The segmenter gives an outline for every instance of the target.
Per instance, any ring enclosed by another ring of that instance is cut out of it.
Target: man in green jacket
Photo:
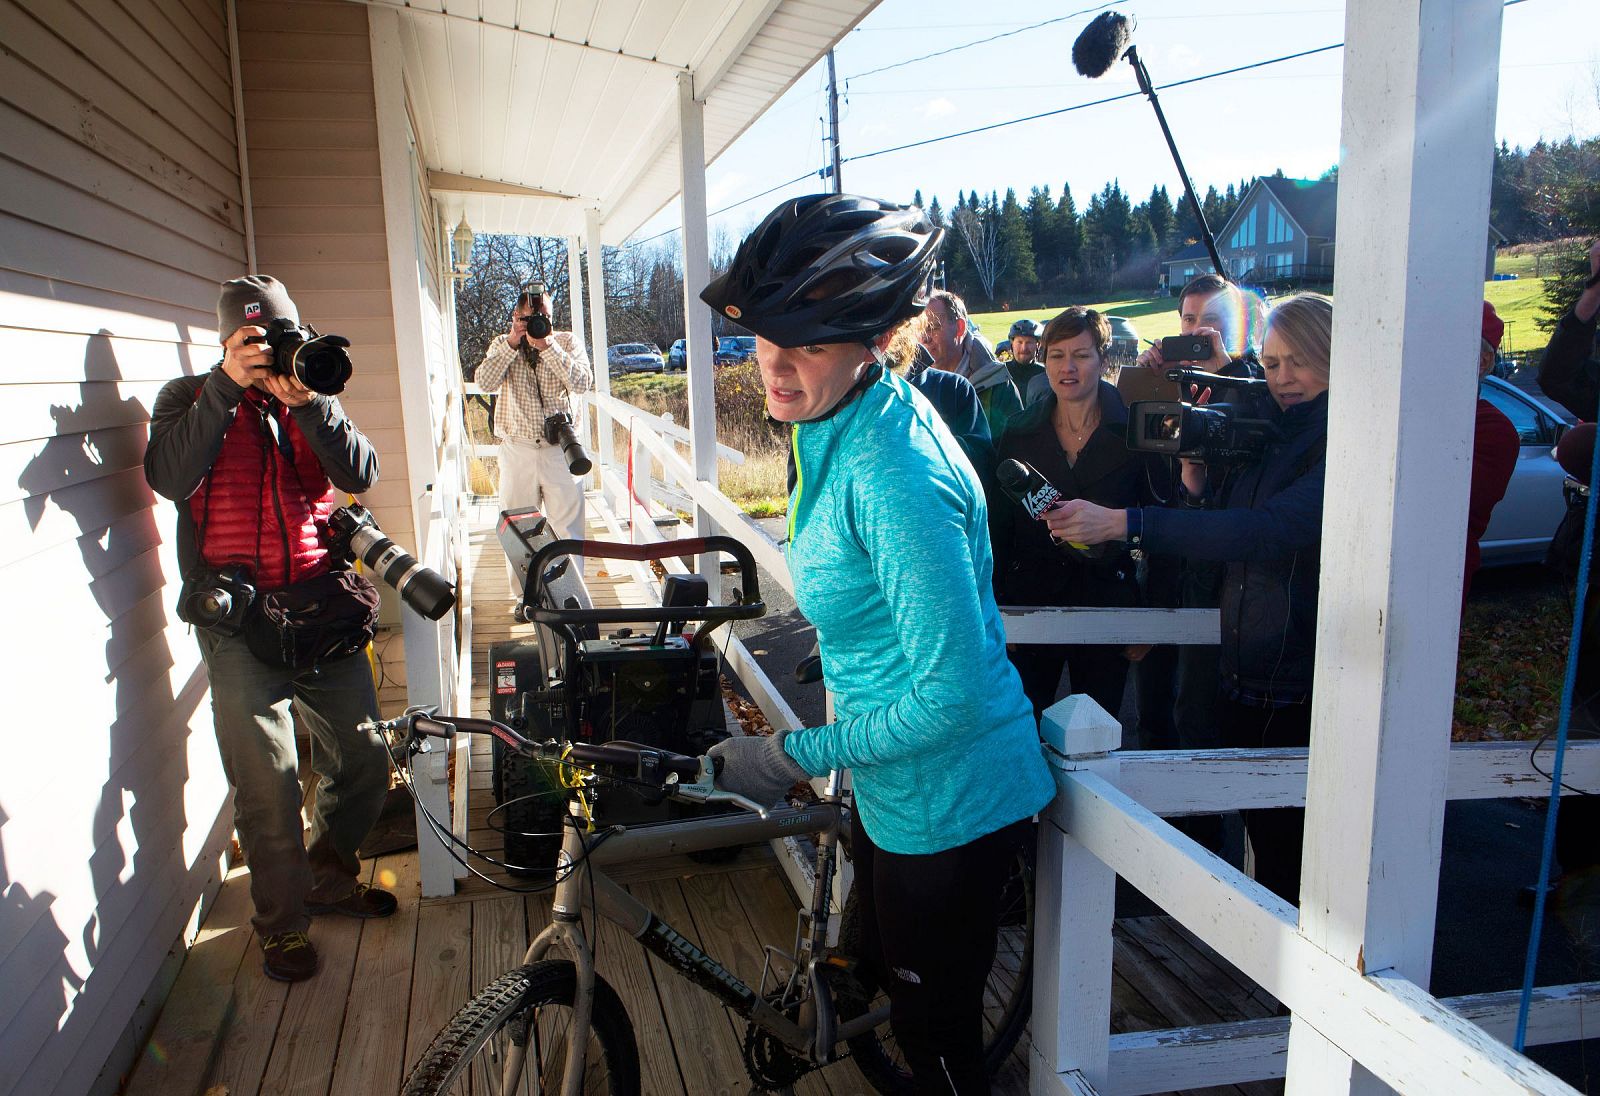
[[[921,342],[932,358],[934,368],[957,374],[968,380],[976,389],[988,423],[992,440],[997,447],[1009,420],[1022,410],[1022,401],[1004,363],[998,360],[990,347],[972,327],[964,301],[958,295],[942,290],[930,294],[926,308]]]

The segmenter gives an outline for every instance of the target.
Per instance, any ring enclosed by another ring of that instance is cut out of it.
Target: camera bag
[[[378,589],[364,576],[351,570],[333,570],[279,589],[261,593],[254,609],[245,620],[244,635],[251,652],[265,664],[299,670],[348,657],[364,649],[374,635],[379,613]]]

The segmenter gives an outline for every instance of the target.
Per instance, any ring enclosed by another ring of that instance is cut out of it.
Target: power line
[[[1140,96],[1141,91],[1134,90],[1128,92],[1052,110],[972,128],[966,130],[848,157],[845,162],[871,158],[1015,125]],[[1156,86],[1155,90],[1165,90],[1342,48],[1341,42]]]
[[[817,175],[822,175],[821,171],[814,170],[768,188],[760,192],[741,199],[707,214],[708,220],[784,188]],[[680,231],[680,226],[675,226],[645,239],[627,242],[620,246],[629,247],[638,247]]]
[[[1116,0],[1101,4],[994,35],[976,41],[963,43],[935,52],[911,58],[860,73],[848,78],[846,84],[852,79],[859,79],[923,61],[947,55],[962,50],[989,43],[1112,7]]]

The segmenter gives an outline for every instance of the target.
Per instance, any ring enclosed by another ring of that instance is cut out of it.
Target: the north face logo
[[[258,302],[252,302],[245,305],[244,314],[246,319],[254,319],[259,318],[262,314],[262,305]]]

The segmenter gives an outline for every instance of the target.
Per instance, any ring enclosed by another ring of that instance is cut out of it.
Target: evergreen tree
[[[1173,207],[1164,185],[1153,188],[1150,196],[1145,204],[1146,220],[1152,234],[1155,248],[1164,252],[1171,245],[1175,218]]]
[[[1059,276],[1070,281],[1076,281],[1081,270],[1083,245],[1083,227],[1072,196],[1069,184],[1064,183],[1062,197],[1056,208],[1054,239],[1054,245],[1059,267]]]
[[[1015,297],[1031,292],[1036,284],[1035,256],[1028,221],[1013,189],[1008,187],[1003,202],[999,205],[997,238],[1004,264],[1004,273],[997,285],[1002,297]]]
[[[1024,214],[1032,249],[1037,282],[1042,283],[1059,273],[1054,237],[1056,208],[1050,192],[1050,188],[1047,183],[1043,188],[1036,186],[1032,188]]]

